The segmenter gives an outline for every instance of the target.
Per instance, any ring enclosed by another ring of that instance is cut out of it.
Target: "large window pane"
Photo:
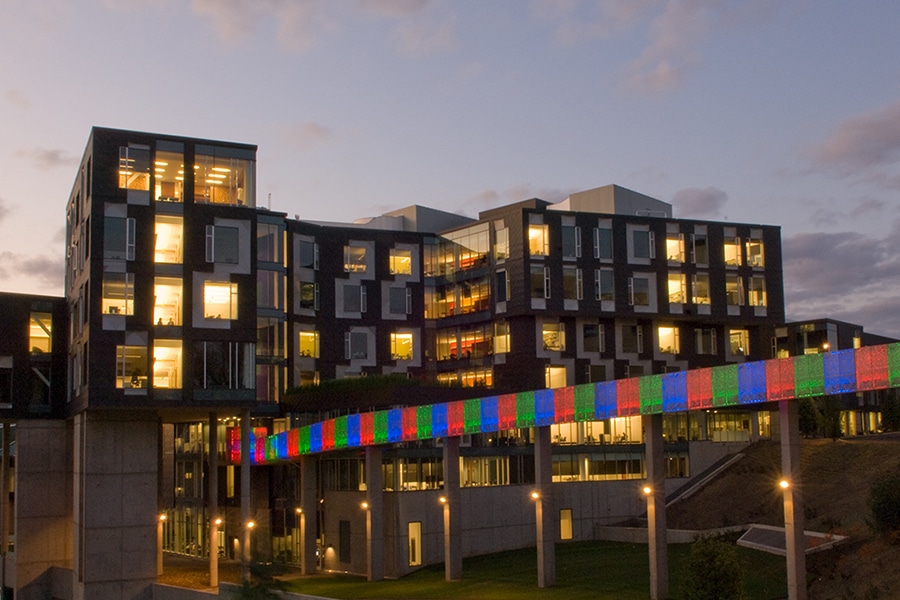
[[[153,356],[153,387],[163,389],[180,389],[182,385],[182,340],[164,340],[158,339],[154,341]]]
[[[195,202],[204,202],[220,204],[254,206],[255,178],[253,161],[226,157],[198,154],[195,159],[194,172]]]
[[[529,251],[531,256],[545,256],[549,255],[549,229],[547,225],[543,224],[531,224],[528,231],[529,243]]]
[[[51,313],[37,312],[30,313],[29,334],[29,351],[33,354],[40,354],[52,352],[52,317]]]
[[[362,246],[348,246],[350,245],[344,247],[344,253],[345,257],[344,262],[344,271],[354,273],[364,273],[366,270],[366,247]]]
[[[412,275],[412,254],[410,249],[401,249],[393,248],[390,250],[389,263],[390,273],[396,275]]]
[[[182,282],[180,278],[162,277],[156,277],[154,284],[154,323],[158,326],[182,326]]]
[[[237,283],[221,282],[208,282],[204,283],[204,317],[210,319],[237,319],[237,303],[238,287]]]
[[[156,200],[162,202],[183,202],[184,175],[183,157],[182,153],[157,151],[154,159],[155,193]]]
[[[301,357],[306,357],[319,358],[319,334],[315,331],[299,331],[299,353]]]
[[[150,190],[150,152],[148,148],[126,147],[119,147],[119,168],[118,187],[122,189],[139,190]]]
[[[157,215],[155,219],[155,236],[154,259],[156,263],[182,264],[183,257],[183,216]]]
[[[107,314],[132,315],[134,311],[134,275],[131,273],[105,273],[103,277],[103,286],[102,313]]]
[[[119,345],[116,349],[117,364],[116,369],[116,389],[134,389],[147,388],[148,378],[147,372],[148,354],[146,346],[139,346]]]

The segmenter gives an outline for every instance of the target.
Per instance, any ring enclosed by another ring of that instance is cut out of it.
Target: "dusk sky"
[[[348,221],[416,203],[476,217],[480,210],[533,197],[559,201],[571,192],[614,183],[674,204],[676,217],[781,225],[788,319],[829,317],[862,324],[868,332],[900,337],[900,4],[895,0],[848,2],[844,0],[584,0],[102,0],[0,0],[0,291],[63,295],[65,205],[92,125],[258,144],[258,204],[309,220]]]

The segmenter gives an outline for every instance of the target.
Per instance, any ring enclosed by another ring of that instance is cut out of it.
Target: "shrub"
[[[876,533],[891,533],[900,531],[900,474],[889,474],[881,477],[874,482],[870,491],[869,505],[871,512],[871,520],[869,524]]]
[[[692,544],[689,555],[686,595],[687,600],[738,600],[742,598],[742,571],[736,548],[732,543],[713,537],[701,537]]]

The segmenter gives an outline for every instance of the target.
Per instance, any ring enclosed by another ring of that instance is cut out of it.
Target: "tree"
[[[685,597],[689,600],[738,600],[743,597],[742,586],[742,571],[735,545],[720,538],[705,536],[697,539],[692,545],[690,549]]]
[[[896,390],[888,390],[884,398],[881,402],[881,426],[882,430],[887,432],[894,431],[900,431],[900,398],[898,398]]]
[[[888,474],[882,476],[873,483],[870,492],[869,506],[871,511],[871,520],[869,524],[876,533],[882,533],[891,534],[900,531],[900,474]]]
[[[800,432],[806,438],[814,437],[818,434],[820,417],[815,401],[811,398],[802,398],[798,408],[799,428]]]

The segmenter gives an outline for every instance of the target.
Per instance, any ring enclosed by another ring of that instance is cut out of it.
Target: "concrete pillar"
[[[444,496],[445,500],[443,507],[445,581],[454,581],[462,579],[462,555],[461,496],[459,463],[460,451],[460,437],[454,437],[444,438],[443,453]]]
[[[645,461],[647,476],[647,484],[645,491],[647,502],[648,542],[650,574],[650,594],[652,600],[665,600],[669,594],[668,562],[667,557],[667,534],[665,502],[665,468],[664,445],[661,414],[642,416],[645,446]]]
[[[367,486],[366,499],[367,504],[366,515],[366,541],[367,563],[367,581],[380,581],[384,579],[384,535],[383,512],[383,485],[382,452],[380,447],[370,445],[366,450],[366,482]]]
[[[317,567],[316,544],[318,504],[316,477],[317,456],[304,455],[300,460],[301,479],[300,498],[300,506],[301,512],[299,516],[300,526],[300,536],[301,572],[305,575],[315,574]]]
[[[218,489],[218,421],[216,412],[210,412],[209,417],[209,442],[208,465],[209,472],[208,477],[208,498],[209,540],[208,544],[209,552],[209,573],[210,587],[218,587],[218,560],[219,556],[218,547],[218,528],[219,524]]]
[[[241,529],[242,533],[241,552],[241,582],[250,582],[251,544],[251,524],[252,519],[251,504],[251,479],[250,475],[251,451],[250,445],[251,439],[250,409],[243,409],[241,419],[241,459],[240,464],[241,472]]]
[[[535,503],[538,567],[538,586],[542,588],[554,586],[556,581],[555,546],[556,537],[554,507],[552,488],[552,451],[550,431],[550,426],[535,427],[535,443],[534,447],[535,461],[536,491],[537,497],[533,499]]]
[[[805,554],[806,542],[804,532],[804,515],[801,491],[800,468],[799,401],[779,401],[779,413],[781,444],[782,476],[788,484],[783,490],[786,549],[788,596],[789,600],[807,600],[806,580],[806,561]]]
[[[8,550],[9,512],[9,492],[8,488],[9,474],[10,442],[10,432],[11,428],[8,422],[3,422],[2,429],[2,446],[0,446],[0,454],[2,454],[2,464],[0,464],[0,588],[6,587],[6,562]]]
[[[698,431],[699,431],[699,440],[708,440],[708,415],[706,411],[702,410],[690,411],[689,415],[696,418]]]
[[[759,428],[760,430],[759,421],[759,411],[752,411],[750,414],[750,442],[758,442],[760,438]]]

